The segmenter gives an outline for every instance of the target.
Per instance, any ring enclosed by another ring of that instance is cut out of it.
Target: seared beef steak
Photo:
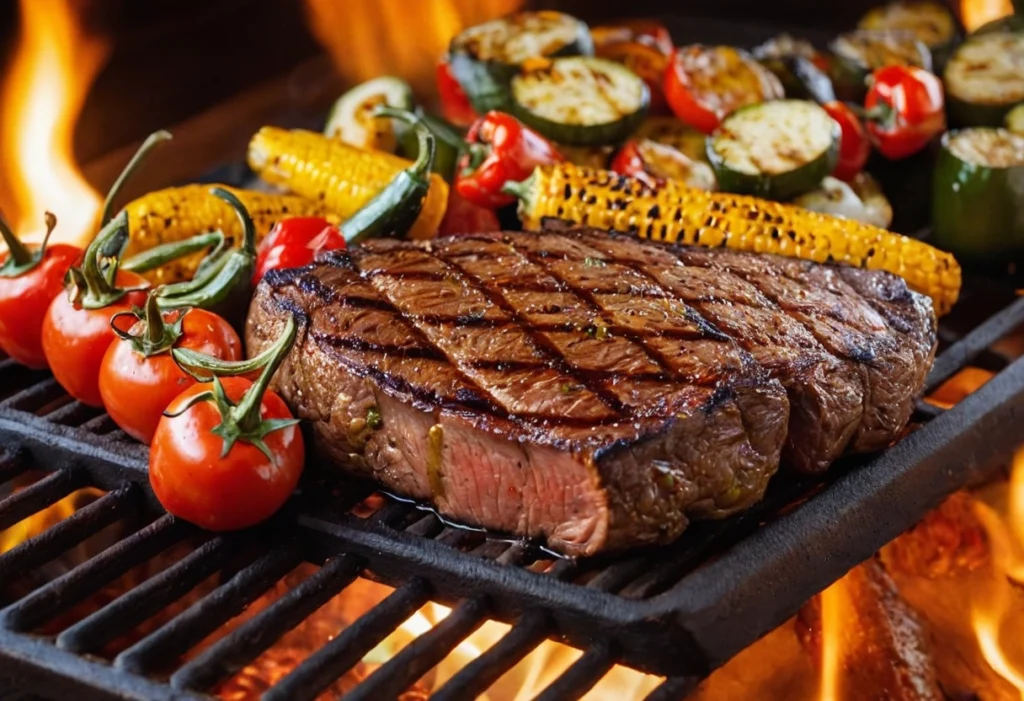
[[[820,471],[845,450],[874,450],[891,442],[904,427],[935,350],[935,324],[929,301],[887,273],[813,264],[770,256],[670,247],[597,231],[482,235],[424,242],[374,241],[300,270],[269,274],[254,299],[247,330],[248,351],[256,354],[276,337],[285,313],[301,320],[301,338],[274,383],[301,417],[312,420],[318,450],[351,471],[369,476],[403,494],[432,502],[443,512],[468,523],[545,538],[551,546],[573,555],[675,539],[694,517],[717,517],[740,510],[759,499],[784,447],[784,462],[802,472]]]
[[[295,314],[302,323],[298,342],[273,383],[301,418],[311,420],[317,450],[351,471],[371,477],[397,492],[434,503],[440,511],[466,523],[545,538],[551,547],[576,555],[676,539],[692,518],[721,516],[742,510],[760,498],[779,461],[790,410],[784,389],[744,350],[648,276],[621,271],[579,240],[556,235],[496,235],[417,242],[373,241],[304,269],[269,274],[257,290],[247,325],[248,352],[257,353],[278,336],[284,314]]]

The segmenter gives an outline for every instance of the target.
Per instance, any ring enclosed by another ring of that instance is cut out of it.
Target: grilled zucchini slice
[[[778,200],[786,200],[814,189],[835,168],[840,140],[840,126],[816,103],[797,100],[778,100],[742,108],[726,118],[716,132],[708,138],[708,156],[722,191],[751,194]]]
[[[580,20],[567,14],[549,11],[518,13],[468,28],[453,38],[449,47],[449,60],[452,73],[467,95],[475,110],[481,114],[491,110],[507,110],[509,106],[509,82],[519,71],[520,65],[534,59],[578,55],[594,55],[594,45],[588,27]]]
[[[524,70],[511,81],[512,112],[525,123],[553,141],[570,145],[591,146],[619,143],[633,133],[644,119],[649,105],[649,89],[643,80],[623,65],[609,60],[591,57],[569,57],[555,59]]]
[[[692,160],[707,162],[706,135],[675,117],[669,116],[653,116],[646,119],[636,133],[636,137],[646,139],[671,146],[681,152]]]
[[[942,139],[942,147],[933,176],[933,228],[936,244],[968,262],[982,265],[1024,262],[1024,181],[1024,137],[1004,129],[983,127],[957,130],[945,134]]]
[[[948,5],[937,0],[897,0],[870,10],[858,22],[858,28],[866,30],[902,30],[909,31],[929,49],[936,69],[940,69],[948,59],[954,47],[962,36],[962,28],[953,12]]]
[[[927,46],[917,38],[913,32],[902,30],[865,30],[861,29],[839,35],[830,46],[833,56],[831,75],[836,92],[840,98],[857,102],[862,101],[866,92],[866,80],[873,71],[887,65],[910,65],[932,71],[932,56]]]
[[[358,85],[341,96],[333,105],[324,129],[325,136],[338,138],[348,144],[364,149],[394,152],[397,146],[397,139],[394,121],[388,118],[373,117],[372,113],[378,106],[385,105],[405,109],[412,109],[414,100],[411,88],[404,80],[390,76],[381,76]]]
[[[1009,110],[1024,100],[1024,33],[1000,33],[996,32],[975,36],[959,46],[947,64],[943,78],[946,90],[948,110],[952,121],[959,126],[1001,126]]]

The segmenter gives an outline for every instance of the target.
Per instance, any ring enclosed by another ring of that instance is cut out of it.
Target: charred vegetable
[[[926,45],[918,39],[914,33],[904,30],[858,30],[840,35],[830,45],[833,56],[831,75],[837,95],[842,99],[861,102],[867,90],[867,80],[873,71],[886,66],[896,65],[915,66],[928,71],[932,70],[932,57]]]
[[[311,200],[321,203],[324,208],[344,219],[352,216],[386,187],[396,175],[412,165],[411,161],[384,152],[363,150],[310,131],[263,127],[249,142],[248,163],[267,183],[283,186]],[[430,179],[430,187],[415,223],[409,233],[410,238],[430,238],[435,234],[443,217],[448,198],[448,186],[443,177],[435,172]]]
[[[822,262],[832,259],[859,267],[881,268],[903,277],[911,288],[931,296],[938,314],[947,313],[959,295],[962,271],[953,256],[920,241],[857,222],[830,217],[785,204],[730,193],[706,192],[669,183],[655,191],[639,181],[607,171],[584,169],[566,163],[538,168],[528,180],[511,188],[519,198],[519,215],[526,229],[541,229],[545,220],[554,219],[577,225],[627,233],[650,239],[706,247],[726,247],[736,250],[763,252]]]
[[[406,82],[391,76],[382,76],[365,82],[353,88],[340,97],[333,105],[324,130],[325,135],[336,138],[356,147],[373,150],[395,151],[397,147],[396,129],[390,119],[373,116],[376,108],[383,105],[404,109],[413,109],[413,97],[411,89]]]
[[[654,116],[645,120],[636,133],[636,138],[647,139],[670,146],[678,150],[692,160],[707,162],[706,145],[706,135],[675,117],[669,116]]]
[[[715,176],[712,168],[702,161],[694,161],[672,146],[647,139],[630,140],[624,144],[611,163],[611,171],[636,178],[653,188],[660,187],[670,180],[688,186],[706,190],[714,190],[716,186]]]
[[[797,39],[788,34],[781,34],[752,49],[752,56],[779,78],[787,97],[806,99],[812,99],[819,102],[825,102],[835,99],[834,92],[827,71],[829,66],[827,58],[807,41]]]
[[[896,0],[887,4],[874,8],[865,14],[858,23],[858,28],[866,30],[894,30],[909,31],[930,50],[935,67],[940,70],[945,64],[955,45],[962,35],[962,28],[954,13],[946,3],[935,0]]]
[[[795,100],[779,100],[740,109],[725,119],[720,127],[708,141],[708,156],[722,191],[753,194],[779,200],[788,199],[815,188],[837,165],[841,132],[838,123],[821,107],[811,102]]]
[[[738,108],[784,97],[784,90],[777,77],[743,51],[725,46],[690,45],[678,49],[665,75],[665,93],[670,107],[680,120],[705,133],[712,133],[727,115]]]
[[[538,62],[537,66],[525,70],[511,80],[512,113],[545,136],[560,143],[585,146],[619,143],[635,131],[646,115],[650,97],[647,85],[637,75],[618,63],[593,57],[568,57],[545,62]]]
[[[1008,112],[1005,121],[1005,125],[1007,129],[1016,134],[1024,135],[1024,102],[1017,105]]]
[[[594,27],[591,31],[594,40],[596,56],[621,63],[644,80],[649,90],[652,110],[663,110],[666,105],[662,87],[664,71],[667,66],[673,47],[670,35],[664,25],[647,19],[611,26]]]
[[[537,12],[522,12],[468,28],[452,39],[449,49],[448,60],[452,73],[467,95],[474,109],[481,115],[489,110],[509,110],[509,82],[519,71],[521,65],[533,59],[593,54],[593,41],[587,26],[578,19],[559,12],[541,11]]]
[[[1007,263],[1024,261],[1024,137],[999,128],[970,128],[946,133],[942,140],[942,150],[934,173],[933,226],[936,243],[973,263]]]
[[[1024,32],[1016,33],[991,33],[973,37],[957,48],[947,65],[943,77],[948,98],[951,121],[960,126],[1001,126],[1009,110],[1024,99]]]
[[[793,200],[793,204],[809,210],[853,220],[885,229],[891,222],[891,208],[887,215],[878,198],[884,199],[880,192],[872,196],[871,202],[864,200],[856,188],[852,185],[830,176],[825,178],[817,188]]]

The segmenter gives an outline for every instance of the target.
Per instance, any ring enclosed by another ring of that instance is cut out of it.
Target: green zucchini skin
[[[789,200],[818,187],[824,178],[833,171],[838,160],[841,132],[839,124],[829,118],[830,140],[828,146],[809,161],[794,169],[779,173],[750,173],[738,170],[730,166],[716,145],[716,139],[726,130],[734,129],[736,123],[769,105],[774,110],[787,103],[812,106],[820,110],[816,104],[794,100],[783,100],[753,105],[739,109],[724,120],[718,131],[708,137],[706,142],[708,159],[714,170],[721,191],[753,195],[779,201]]]
[[[971,33],[971,37],[993,33],[1011,33],[1024,31],[1024,15],[1020,14],[1015,14],[993,20],[981,26]]]
[[[519,72],[519,65],[493,60],[482,60],[463,47],[460,41],[461,34],[453,38],[449,47],[449,63],[452,74],[462,87],[476,112],[483,114],[491,110],[510,111],[511,101],[509,86],[511,81]],[[578,26],[575,40],[544,56],[550,58],[579,55],[591,57],[594,53],[594,42],[587,25],[581,21],[565,15],[566,20],[574,20]]]
[[[906,25],[900,26],[886,25],[887,21],[892,22],[892,16],[885,13],[890,10],[901,10],[905,13],[914,13],[920,18],[921,12],[941,12],[948,22],[951,30],[949,36],[942,40],[933,40],[929,37],[918,34],[918,36],[930,51],[934,69],[940,73],[956,46],[964,38],[965,30],[956,13],[945,3],[938,0],[894,0],[887,5],[874,8],[866,13],[858,23],[858,29],[913,29]]]
[[[568,57],[565,61],[586,61],[593,64],[599,64],[627,79],[635,80],[639,98],[638,105],[634,111],[612,122],[588,124],[569,124],[545,118],[518,101],[516,94],[516,85],[514,80],[511,87],[512,100],[511,113],[524,123],[552,141],[572,146],[591,146],[614,145],[622,142],[635,132],[645,120],[650,104],[650,92],[645,82],[624,66],[604,59],[589,57],[584,58]],[[559,63],[558,58],[552,64],[552,70],[557,70]]]
[[[425,112],[419,106],[414,113],[435,137],[435,155],[430,171],[440,174],[447,182],[452,182],[457,162],[465,142],[463,136],[458,129],[441,118]],[[416,133],[416,129],[407,127],[400,135],[398,141],[398,155],[413,161],[417,159],[419,152],[419,140]]]
[[[951,252],[964,263],[986,266],[1024,260],[1024,166],[989,167],[964,161],[949,149],[950,138],[973,130],[948,131],[942,138],[941,149],[933,176],[932,224],[936,245]]]

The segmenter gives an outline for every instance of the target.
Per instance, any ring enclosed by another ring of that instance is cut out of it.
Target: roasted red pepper
[[[438,236],[481,233],[497,231],[502,229],[497,215],[492,209],[481,207],[460,196],[456,190],[451,189],[449,193],[447,209],[439,227]]]
[[[839,124],[841,131],[839,159],[832,175],[837,178],[848,182],[863,170],[870,154],[870,143],[864,127],[860,120],[850,107],[841,101],[835,100],[822,105],[828,114]]]
[[[473,123],[479,116],[473,108],[464,90],[452,74],[446,56],[438,64],[436,71],[436,79],[442,114],[445,120],[457,126],[464,127]]]
[[[502,192],[502,187],[509,182],[518,182],[527,178],[537,166],[547,165],[566,160],[552,143],[508,114],[492,111],[473,123],[466,137],[467,149],[460,159],[457,169],[455,188],[462,197],[478,206],[494,209],[516,202],[515,197]]]
[[[283,220],[276,225],[259,246],[253,280],[254,286],[262,279],[266,272],[272,269],[300,267],[309,264],[318,252],[345,248],[345,240],[341,232],[325,219],[318,217],[295,217]]]
[[[866,127],[871,141],[880,152],[889,159],[900,159],[920,151],[934,137],[945,130],[944,96],[942,83],[934,74],[919,68],[910,66],[890,65],[875,71],[869,79],[869,89],[865,99]]]

